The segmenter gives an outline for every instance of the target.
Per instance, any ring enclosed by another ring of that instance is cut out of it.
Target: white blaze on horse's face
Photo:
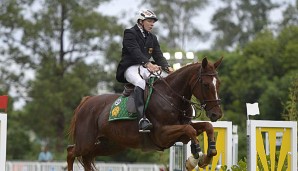
[[[212,81],[215,88],[215,97],[216,95],[215,99],[218,100],[219,100],[218,92],[217,91],[217,87],[216,82],[217,84],[217,78],[215,77],[213,77],[213,81]]]

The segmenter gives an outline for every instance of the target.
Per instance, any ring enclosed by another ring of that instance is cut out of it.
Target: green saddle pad
[[[109,121],[120,120],[130,120],[137,119],[137,113],[132,113],[127,110],[127,102],[129,97],[121,96],[113,103],[113,104],[110,111],[109,117]],[[148,96],[144,108],[145,106],[145,110],[147,109],[153,90],[152,86],[150,86],[149,90],[149,94]],[[155,77],[151,77],[149,80],[149,85],[153,85],[155,79],[158,79]],[[132,111],[131,109],[130,111]]]
[[[109,117],[109,121],[120,120],[132,120],[137,118],[137,113],[134,113],[128,112],[126,102],[127,104],[128,98],[129,97],[120,96],[113,104],[111,108]]]

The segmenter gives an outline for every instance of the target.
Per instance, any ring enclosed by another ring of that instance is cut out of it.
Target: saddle
[[[123,96],[128,97],[133,91],[135,86],[133,84],[129,83],[128,83],[124,85],[124,89],[122,93]]]
[[[109,117],[109,121],[120,120],[131,119],[135,119],[138,117],[136,113],[136,109],[134,99],[134,85],[130,83],[128,83],[124,85],[124,89],[122,94],[113,104],[111,108]],[[150,97],[149,97],[152,92],[152,87],[151,90],[149,86],[146,86],[144,93],[144,101],[146,101],[145,108],[147,107]],[[151,84],[154,80],[155,79],[151,79]]]

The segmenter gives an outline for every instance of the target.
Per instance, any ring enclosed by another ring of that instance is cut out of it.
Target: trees
[[[259,32],[269,27],[270,22],[269,17],[269,12],[273,9],[279,7],[279,4],[274,4],[271,0],[255,1],[245,0],[241,1],[235,0],[224,0],[224,7],[221,7],[214,15],[211,22],[214,26],[214,31],[216,31],[217,35],[214,43],[213,48],[217,49],[226,50],[230,48],[235,48],[235,46],[243,47],[248,42]]]
[[[283,102],[283,106],[284,108],[282,113],[282,117],[286,120],[297,120],[297,111],[298,107],[297,98],[298,94],[297,89],[297,74],[298,70],[296,65],[295,64],[297,63],[298,43],[297,39],[298,35],[298,27],[296,26],[288,26],[283,29],[281,33],[278,37],[281,43],[280,49],[283,53],[282,60],[281,58],[282,64],[282,70],[285,74],[285,77],[283,81],[284,82],[288,83],[288,87],[287,85],[288,91],[284,91],[287,92],[287,96]]]
[[[288,100],[282,105],[284,105],[283,118],[286,120],[294,121],[298,121],[298,107],[297,103],[298,95],[298,78],[296,75],[296,79],[294,76],[293,81],[291,87],[290,86],[289,91]]]
[[[281,114],[283,110],[282,102],[286,101],[288,86],[292,82],[291,80],[297,70],[294,66],[294,61],[298,58],[293,54],[297,54],[295,47],[298,43],[294,37],[297,37],[297,27],[291,26],[282,30],[278,36],[274,36],[273,32],[268,30],[258,33],[254,39],[243,48],[239,48],[237,51],[228,54],[223,65],[223,81],[226,81],[222,90],[225,107],[229,110],[236,111],[245,114],[245,106],[240,106],[236,107],[238,103],[243,105],[247,102],[253,102],[260,101],[261,114],[260,117],[266,119],[282,119]],[[242,111],[236,110],[242,108]],[[224,67],[228,65],[228,69]]]
[[[297,48],[292,48],[298,46],[297,37],[297,26],[290,26],[285,28],[276,36],[269,30],[259,32],[253,40],[245,45],[244,48],[239,48],[234,52],[226,54],[224,61],[220,69],[220,76],[222,83],[221,95],[225,116],[224,114],[224,119],[233,121],[233,124],[239,125],[239,132],[244,131],[244,136],[245,134],[246,108],[244,103],[250,103],[259,102],[260,111],[260,115],[254,117],[255,119],[274,120],[283,120],[284,117],[289,118],[290,115],[295,116],[293,111],[295,111],[297,104],[295,100],[295,88],[294,84],[297,77],[297,67],[294,67],[294,60],[297,60]],[[243,147],[244,151],[239,151],[240,157],[241,158],[245,156],[245,140],[239,139],[239,146]],[[292,83],[293,85],[289,93],[289,88]],[[281,116],[284,112],[285,116]]]
[[[60,0],[56,1],[46,0],[41,1],[33,0],[20,1],[18,0],[4,2],[3,10],[0,14],[1,34],[1,43],[5,45],[0,50],[4,57],[2,62],[5,62],[1,69],[7,72],[6,78],[12,81],[18,82],[25,90],[24,94],[28,97],[26,105],[20,116],[24,127],[34,132],[39,140],[55,144],[56,150],[60,151],[64,150],[67,130],[67,126],[73,113],[72,112],[83,96],[95,93],[98,82],[102,75],[106,75],[104,68],[105,63],[100,63],[100,59],[103,59],[103,49],[107,48],[115,42],[113,38],[122,32],[122,26],[117,23],[116,18],[101,15],[97,10],[98,5],[105,1],[83,0],[74,0],[70,1]],[[22,82],[22,77],[26,77],[25,70],[30,70],[36,79],[30,81],[26,80]],[[7,65],[18,66],[23,69],[20,71],[6,67]]]
[[[280,22],[280,27],[286,27],[292,25],[297,25],[298,23],[298,15],[297,0],[296,2],[296,6],[293,4],[287,4],[287,6],[283,13],[283,19],[281,23]]]

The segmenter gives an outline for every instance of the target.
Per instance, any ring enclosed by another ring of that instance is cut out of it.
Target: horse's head
[[[223,58],[221,58],[213,64],[209,63],[207,59],[208,58],[204,58],[198,72],[192,80],[190,84],[191,84],[192,93],[200,102],[202,107],[206,112],[207,116],[213,123],[222,117],[222,111],[220,107],[220,99],[218,95],[219,93],[220,81],[217,76],[217,72],[216,70],[220,64]]]

